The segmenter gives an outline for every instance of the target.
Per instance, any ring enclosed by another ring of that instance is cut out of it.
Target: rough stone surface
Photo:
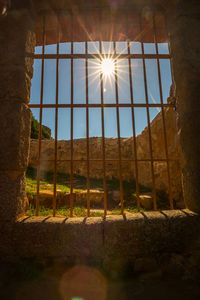
[[[39,196],[39,202],[41,206],[45,207],[52,208],[52,205],[54,196],[54,192],[49,190],[41,190]],[[90,190],[90,207],[103,205],[104,197],[104,192],[103,192],[96,190]],[[69,206],[70,202],[70,193],[64,193],[58,190],[57,189],[57,194],[56,201],[57,207]],[[75,204],[82,205],[87,203],[87,192],[86,190],[84,191],[80,191],[82,192],[76,191],[73,195],[73,203]],[[29,204],[34,204],[35,206],[36,199],[36,195],[32,196],[33,195],[27,195]]]
[[[31,117],[30,110],[26,105],[29,101],[30,95],[31,79],[33,72],[33,56],[35,44],[35,35],[33,31],[33,21],[31,15],[25,8],[21,10],[9,10],[6,15],[0,17],[0,66],[1,70],[0,87],[0,129],[0,142],[1,146],[0,155],[0,221],[16,219],[20,215],[24,213],[25,207],[25,180],[24,173],[27,167],[28,157]]]
[[[2,100],[0,106],[1,104],[0,117],[0,129],[1,127],[0,136],[0,142],[1,146],[0,153],[0,170],[18,171],[23,171],[26,169],[28,161],[29,141],[31,121],[30,109],[25,105],[16,100],[12,100],[8,101],[6,100]],[[7,190],[6,186],[4,190]]]
[[[156,270],[157,268],[157,263],[155,259],[153,258],[143,257],[145,258],[139,258],[135,260],[134,267],[135,272],[152,272]]]
[[[183,0],[176,3],[169,12],[167,17],[170,34],[170,43],[172,52],[174,77],[176,84],[176,91],[178,118],[178,123],[180,135],[180,144],[182,149],[183,175],[183,190],[185,202],[190,209],[195,211],[200,212],[200,202],[199,200],[200,186],[198,182],[200,182],[200,154],[200,142],[199,144],[200,136],[200,120],[199,115],[200,111],[199,100],[199,95],[200,61],[199,57],[200,51],[200,28],[199,24],[200,14],[200,5],[199,1],[191,1]]]
[[[24,217],[14,223],[6,222],[1,225],[0,236],[0,253],[2,258],[9,259],[29,258],[34,257],[40,260],[48,260],[49,258],[57,260],[64,261],[69,265],[78,264],[92,264],[100,266],[114,278],[117,273],[121,275],[131,269],[133,271],[136,265],[139,273],[153,273],[162,270],[162,272],[170,272],[165,267],[170,261],[172,265],[182,264],[182,256],[185,261],[183,268],[182,277],[190,270],[193,272],[196,265],[196,273],[199,269],[199,253],[200,229],[199,216],[187,210],[181,211],[170,211],[129,214],[125,216],[108,216],[105,218],[73,218],[71,219],[54,217]]]
[[[2,75],[1,73],[0,88],[0,103],[6,100],[9,102],[11,99],[14,100],[18,99],[18,102],[21,98],[24,102],[29,102],[30,95],[31,81],[29,75],[25,72],[25,68],[23,67],[15,67],[11,66],[13,67],[1,67]]]
[[[189,215],[181,216],[185,212],[175,211],[167,211],[163,212],[151,212],[143,214],[128,215],[123,219],[117,216],[113,217],[109,216],[106,220],[104,232],[106,233],[105,238],[106,255],[104,261],[105,264],[108,269],[117,268],[120,261],[124,265],[128,257],[134,262],[136,258],[143,257],[147,257],[156,258],[156,261],[159,261],[160,253],[180,253],[185,252],[187,247],[185,243],[190,243],[188,239],[190,235],[190,238],[194,233],[195,237],[192,243],[195,243],[195,239],[199,236],[198,229],[195,234],[195,226],[191,224]],[[119,253],[119,248],[121,253],[124,253],[121,256]],[[198,228],[197,222],[196,224]]]
[[[1,30],[0,35],[0,41],[1,45],[0,54],[0,63],[1,67],[6,66],[13,66],[14,68],[18,66],[20,67],[23,66],[27,69],[24,70],[32,77],[33,71],[33,59],[32,54],[34,53],[35,41],[36,43],[35,35],[33,31],[33,20],[30,14],[27,10],[17,10],[15,11],[10,11],[7,16],[0,18],[0,27],[4,30]]]
[[[7,16],[0,18],[0,28],[4,29],[0,31],[0,42],[1,46],[0,53],[0,66],[2,71],[1,75],[0,86],[0,101],[3,100],[17,99],[27,103],[29,102],[30,96],[31,79],[33,74],[33,59],[32,55],[34,52],[35,42],[35,35],[33,31],[33,22],[30,14],[25,9],[20,11],[15,11],[9,12]]]
[[[146,195],[140,195],[140,202],[143,208],[148,209],[146,210],[151,210],[153,207],[153,199],[152,195],[148,195],[144,194]]]
[[[5,172],[0,171],[0,219],[1,221],[14,220],[21,215],[24,214],[25,208],[26,195],[25,186],[26,185],[25,180],[25,176],[23,172],[9,171],[3,171]]]

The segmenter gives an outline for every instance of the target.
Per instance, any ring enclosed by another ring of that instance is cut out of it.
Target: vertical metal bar
[[[59,74],[59,50],[60,32],[60,26],[59,21],[60,23],[59,15],[57,15],[57,49],[56,68],[56,99],[55,118],[55,140],[54,159],[54,185],[53,204],[53,215],[55,218],[56,212],[56,202],[57,192],[56,188],[57,180],[57,141],[58,123],[58,106],[57,108],[58,102],[58,92]]]
[[[117,120],[117,124],[118,140],[118,144],[119,162],[119,169],[120,187],[120,193],[121,211],[122,216],[124,213],[124,202],[123,198],[124,198],[123,192],[123,188],[122,171],[121,153],[121,146],[120,129],[119,111],[119,105],[118,107],[119,102],[118,95],[118,81],[117,68],[116,63],[117,65],[117,61],[115,61],[115,86],[116,98],[116,102]],[[112,42],[114,43],[114,53],[116,56],[116,42]]]
[[[133,142],[134,146],[133,148],[135,160],[135,170],[136,188],[137,206],[138,211],[140,211],[140,205],[139,188],[138,171],[137,151],[136,134],[135,124],[135,120],[134,107],[133,106],[131,107],[132,113],[132,118],[133,136]],[[127,42],[128,50],[128,54],[129,72],[130,89],[131,101],[132,106],[134,102],[133,99],[133,93],[132,76],[131,64],[130,53],[130,42]]]
[[[156,50],[157,60],[157,66],[158,72],[159,86],[160,96],[162,107],[161,106],[162,116],[163,128],[164,134],[165,152],[167,163],[167,174],[168,178],[169,194],[169,198],[170,208],[172,209],[174,208],[173,203],[173,199],[171,183],[170,169],[170,165],[168,151],[168,144],[166,131],[165,112],[163,106],[163,100],[162,85],[160,68],[160,64],[158,50],[157,34],[156,29],[155,20],[155,16],[154,5],[152,5],[153,7],[153,21],[154,37]]]
[[[150,154],[151,164],[152,183],[153,204],[154,210],[157,210],[156,191],[155,187],[155,183],[154,164],[153,160],[152,141],[151,133],[150,120],[149,110],[148,91],[147,86],[146,69],[144,55],[144,47],[143,38],[141,35],[141,43],[142,51],[143,59],[142,57],[143,63],[144,82],[145,84],[145,95],[147,107],[146,106],[147,112],[148,131],[149,139]],[[142,34],[142,27],[141,12],[139,17],[140,21],[140,31]]]
[[[44,76],[44,59],[45,41],[45,37],[46,39],[45,32],[45,16],[43,16],[43,36],[42,55],[42,63],[41,78],[41,82],[40,101],[40,114],[39,125],[38,144],[38,157],[37,176],[37,185],[36,204],[36,216],[40,215],[39,214],[39,198],[40,180],[40,167],[41,149],[41,144],[42,126],[42,113],[43,95]]]
[[[165,28],[167,39],[169,53],[170,61],[170,67],[172,80],[172,84],[176,85],[175,84],[174,74],[172,60],[171,46],[169,40],[169,34],[167,28],[167,22],[166,13],[163,12],[164,16],[165,24]],[[178,161],[179,163],[180,173],[180,177],[182,174],[182,170],[180,162],[180,157]],[[173,209],[174,207],[173,196],[172,199],[172,206],[170,203],[170,208]],[[176,104],[174,104],[174,109],[176,109]],[[186,206],[185,199],[182,200],[184,200],[185,208]],[[169,158],[168,156],[169,162],[170,163],[171,163]],[[170,171],[170,168],[169,169]]]
[[[172,62],[172,58],[171,47],[169,39],[169,35],[167,27],[167,21],[166,12],[162,12],[164,16],[165,24],[165,28],[167,39],[169,53],[170,65],[172,80],[173,85],[175,83],[174,74],[173,66]],[[175,108],[175,105],[174,106]]]
[[[71,142],[70,146],[71,150],[71,162],[70,179],[70,217],[73,217],[73,58],[71,58],[71,106],[72,104],[71,109]],[[71,54],[73,54],[73,14],[71,14],[71,50]]]
[[[175,85],[174,73],[173,68],[172,59],[171,46],[169,40],[169,34],[167,30],[167,23],[166,14],[164,14],[165,24],[165,29],[167,37],[168,47],[170,59],[170,67],[172,80],[172,84]],[[180,159],[179,157],[180,176],[182,176],[182,171]],[[172,199],[172,204],[170,204],[170,208],[173,209],[174,207],[173,196]],[[185,201],[184,196],[183,198],[185,206],[186,207],[187,207]],[[176,109],[176,104],[174,104],[174,109]],[[169,161],[169,165],[171,163],[169,157],[168,156]],[[169,169],[170,171],[170,168]],[[182,192],[183,194],[183,191]]]
[[[107,214],[107,195],[106,178],[106,171],[105,154],[105,135],[104,118],[104,109],[103,104],[104,106],[103,88],[103,76],[102,71],[100,71],[100,75],[101,93],[101,109],[102,133],[102,142],[103,160],[103,177],[104,195],[104,216],[108,215]],[[100,52],[100,56],[102,56],[102,43],[101,38],[99,42]],[[101,23],[101,18],[100,20],[100,25]]]
[[[87,216],[90,217],[90,169],[89,152],[89,109],[90,108],[86,107],[86,130],[87,148]],[[88,58],[86,57],[85,62],[86,72],[86,105],[88,105]],[[85,43],[85,52],[86,56],[87,56],[88,52],[88,46],[87,39],[87,35],[85,35],[86,40]],[[86,11],[85,13],[85,24],[86,22]],[[86,24],[85,25],[86,27]]]

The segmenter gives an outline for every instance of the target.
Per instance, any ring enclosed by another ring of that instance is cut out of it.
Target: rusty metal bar
[[[124,202],[123,187],[122,170],[121,152],[121,146],[120,129],[119,111],[119,107],[118,106],[116,107],[117,113],[117,126],[118,142],[118,146],[119,164],[119,170],[120,188],[120,195],[121,211],[122,216],[124,213]],[[117,61],[115,61],[115,84],[116,102],[117,106],[119,102],[118,91],[118,82],[117,65],[116,67]],[[114,53],[116,53],[116,42],[114,42]]]
[[[55,140],[54,165],[54,183],[53,202],[53,217],[55,217],[56,213],[56,205],[57,191],[56,187],[57,183],[57,141],[58,123],[58,107],[56,107],[55,110]],[[58,105],[58,92],[59,74],[59,59],[57,55],[56,64],[56,105]],[[59,17],[58,15],[57,26],[57,48],[56,50],[58,55],[59,51],[60,31],[59,24]]]
[[[144,58],[142,59],[143,63],[143,69],[145,88],[145,93],[147,108],[146,106],[147,114],[148,129],[149,141],[150,155],[151,161],[150,159],[151,165],[152,183],[153,205],[155,211],[156,210],[157,210],[156,191],[155,187],[155,183],[154,164],[153,156],[152,145],[151,128],[150,123],[149,106],[148,95],[147,82],[146,73],[145,58]],[[144,48],[143,37],[140,38],[142,38],[141,43],[142,53],[144,56],[145,57],[144,52]],[[140,30],[142,33],[142,26],[141,13],[140,16],[139,20],[140,24]]]
[[[83,5],[79,6],[79,11],[80,13],[84,13],[86,10],[91,13],[92,10],[92,12],[95,10],[110,10],[110,5],[103,4],[91,6],[87,6],[83,1]],[[125,13],[129,10],[139,11],[140,9],[144,7],[144,5],[143,3],[140,3],[136,4],[128,5],[128,6],[124,8],[121,8],[119,9]],[[68,15],[70,15],[73,13],[73,9],[71,8],[63,8],[59,9],[54,9],[54,11],[56,14],[60,13]],[[47,9],[41,9],[36,12],[40,15],[52,15],[52,9],[45,8]],[[164,9],[162,5],[158,4],[155,4],[156,11],[164,12],[163,11]],[[148,7],[151,7],[151,3],[148,3]]]
[[[107,57],[107,54],[92,54],[86,53],[88,54],[38,54],[30,55],[30,57],[32,57],[36,59],[43,59],[41,58],[50,59],[56,59],[57,57],[60,59],[97,59],[101,60],[103,56],[103,58]],[[128,59],[129,57],[132,59],[140,59],[144,58],[151,59],[156,59],[157,57],[165,59],[170,58],[172,57],[168,54],[130,54],[130,56],[126,54],[119,54],[121,55],[114,53],[116,54],[112,54],[112,58],[115,60],[116,59]]]
[[[133,158],[131,159],[121,159],[122,162],[133,162],[137,160]],[[146,159],[137,159],[138,162],[149,162],[151,161],[150,157],[148,160],[148,158]],[[166,159],[155,159],[154,157],[153,161],[156,162],[165,162],[168,160]],[[119,159],[105,159],[106,162],[119,162]],[[75,159],[72,161],[77,162],[85,162],[88,160],[84,159]],[[72,160],[70,159],[65,159],[61,160],[57,159],[57,162],[69,162]],[[94,159],[90,158],[90,161],[96,162],[100,162],[104,160],[102,159]],[[178,158],[169,158],[169,161],[173,162],[174,161],[180,161],[180,159]],[[54,162],[54,160],[48,160],[40,159],[40,162]],[[28,162],[33,163],[38,163],[38,161],[36,160],[31,160]]]
[[[172,81],[173,85],[175,83],[174,74],[172,59],[171,46],[169,42],[169,34],[167,28],[167,22],[166,11],[164,12],[163,13],[165,21],[165,28],[167,39],[169,54],[170,58],[169,56],[170,62],[170,68],[172,77]],[[177,105],[173,104],[173,108],[176,108],[176,106]]]
[[[39,139],[38,146],[38,157],[37,176],[37,185],[36,204],[36,216],[40,215],[39,214],[39,198],[40,180],[40,167],[41,149],[41,142],[42,124],[42,112],[43,98],[43,94],[44,76],[44,57],[42,60],[41,80],[41,84],[40,99],[40,113],[39,126],[38,141]],[[42,52],[44,55],[45,45],[45,17],[43,17],[43,41]]]
[[[87,216],[90,217],[90,168],[89,151],[90,151],[89,146],[89,109],[87,105],[86,110],[86,131],[87,149],[87,188]],[[86,103],[88,106],[88,59],[87,54],[88,56],[88,50],[87,35],[85,31],[85,52],[86,56],[85,61],[85,66],[86,82],[85,80],[86,88]],[[86,24],[87,18],[87,13],[85,10],[84,14],[84,18]]]
[[[70,217],[73,217],[73,105],[73,84],[73,56],[71,59],[71,129],[71,143],[70,147],[71,153],[71,164],[70,181]],[[71,43],[71,54],[73,54],[73,31],[72,29],[71,38],[72,42]],[[71,16],[71,28],[73,28],[73,13]]]
[[[32,108],[41,108],[39,107],[48,108],[57,108],[55,107],[62,108],[72,108],[70,107],[77,108],[81,107],[85,108],[89,107],[93,108],[104,107],[134,107],[153,107],[151,108],[169,107],[174,108],[174,105],[172,104],[150,104],[152,103],[145,104],[141,103],[141,104],[136,103],[130,104],[123,103],[119,104],[102,104],[103,103],[99,104],[61,104],[57,104],[59,105],[53,104],[43,104],[45,105],[37,104],[29,104],[29,107]]]
[[[169,198],[170,208],[172,209],[174,208],[173,203],[173,199],[171,183],[170,169],[168,149],[168,145],[166,129],[165,114],[165,112],[162,105],[161,109],[162,113],[162,114],[163,129],[164,133],[165,153],[167,162],[167,174],[168,178],[169,194]],[[160,67],[160,62],[158,56],[157,59],[157,67],[158,73],[159,87],[161,104],[163,104],[163,100],[162,85]],[[154,8],[152,9],[153,15],[153,27],[156,51],[157,56],[158,54],[158,50],[157,35],[155,21],[155,15]]]
[[[134,147],[133,148],[135,160],[135,170],[136,188],[137,206],[138,211],[140,212],[140,205],[139,188],[139,184],[138,171],[138,167],[137,150],[136,136],[135,123],[135,117],[134,108],[132,105],[131,109],[132,113],[132,118],[133,136],[133,143]],[[131,60],[130,55],[128,60],[129,66],[129,75],[130,87],[131,103],[133,106],[133,90],[132,77]],[[128,52],[128,56],[130,53],[130,44],[131,43],[127,42]]]
[[[90,217],[90,169],[89,152],[89,109],[87,105],[86,110],[86,130],[87,148],[87,216]],[[88,106],[88,58],[85,59],[86,75],[86,103]],[[88,44],[86,40],[85,45],[85,52],[87,55],[88,51]]]
[[[106,166],[105,159],[106,161],[105,154],[105,135],[104,118],[104,103],[103,86],[103,78],[102,69],[100,72],[100,79],[101,97],[101,106],[100,104],[101,110],[101,114],[102,132],[102,145],[103,163],[103,177],[104,195],[104,216],[108,215],[107,214],[107,195],[106,178]],[[100,41],[99,44],[99,49],[101,55],[102,53],[102,41]]]

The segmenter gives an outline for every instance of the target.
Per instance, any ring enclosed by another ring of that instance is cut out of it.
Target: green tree
[[[39,123],[34,117],[32,113],[31,126],[31,138],[34,139],[38,139],[39,133]],[[44,139],[50,139],[52,138],[50,133],[48,132],[44,126],[42,126],[42,134],[41,138]]]

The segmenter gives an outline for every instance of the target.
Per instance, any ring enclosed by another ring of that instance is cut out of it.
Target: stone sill
[[[39,223],[46,224],[61,224],[65,225],[72,224],[79,224],[79,225],[83,224],[88,225],[104,223],[125,222],[146,222],[150,221],[152,222],[156,221],[156,222],[160,221],[160,222],[168,220],[168,221],[172,220],[176,218],[181,218],[194,217],[199,215],[187,209],[182,209],[180,210],[174,210],[152,211],[140,213],[130,213],[123,215],[108,215],[104,218],[100,217],[75,217],[71,218],[59,217],[53,217],[51,216],[47,217],[41,216],[35,217],[29,217],[25,216],[16,221],[16,224],[41,224]]]
[[[102,219],[101,217],[81,218],[39,217],[24,217],[13,223],[8,222],[1,225],[0,234],[0,253],[2,258],[9,259],[29,258],[33,257],[41,259],[52,258],[57,258],[67,260],[67,263],[71,264],[78,261],[84,263],[105,265],[106,261],[119,262],[126,265],[134,262],[137,257],[159,257],[161,253],[183,253],[192,245],[196,243],[200,235],[200,216],[188,210],[174,210],[172,211],[150,212],[130,214],[122,216],[112,215]]]

